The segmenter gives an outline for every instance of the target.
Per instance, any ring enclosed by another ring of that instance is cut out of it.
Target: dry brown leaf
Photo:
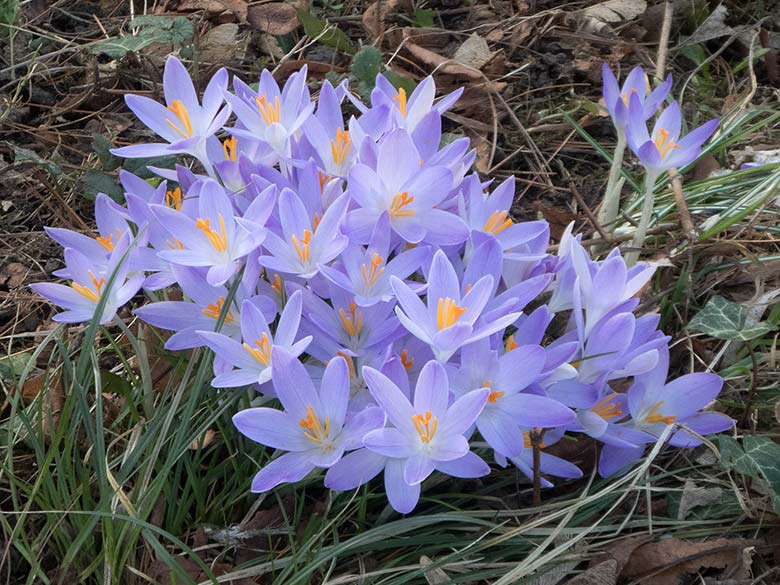
[[[486,40],[476,33],[472,33],[458,48],[453,56],[454,60],[462,64],[475,69],[481,69],[491,59],[493,55]]]
[[[418,45],[414,43],[408,42],[403,46],[407,51],[419,64],[424,66],[439,75],[449,75],[460,81],[466,79],[475,82],[480,81],[484,83],[479,84],[482,91],[489,91],[494,92],[501,91],[506,85],[505,83],[486,81],[485,76],[481,71],[445,57]]]
[[[636,578],[652,576],[650,581],[654,585],[679,585],[681,578],[705,568],[723,569],[742,566],[742,550],[756,543],[742,539],[728,539],[724,538],[705,542],[697,542],[685,541],[674,538],[668,538],[640,546],[634,551],[624,569],[621,575],[630,578]]]
[[[188,448],[191,450],[199,450],[205,448],[214,442],[217,435],[215,431],[211,429],[207,429],[202,437],[200,437],[192,441]]]
[[[240,23],[246,23],[248,14],[248,5],[246,0],[218,0],[228,11],[232,12]]]
[[[646,0],[609,0],[586,8],[582,12],[583,16],[597,20],[603,23],[618,23],[631,20],[643,14],[647,8],[647,4]]]
[[[684,520],[690,510],[697,507],[710,505],[719,502],[722,496],[723,490],[719,487],[698,487],[692,480],[688,479],[685,483],[678,510],[677,517],[678,520]]]
[[[380,0],[374,2],[365,10],[362,20],[363,25],[367,32],[374,38],[380,37],[384,32],[386,23],[389,17],[400,12],[407,12],[411,11],[412,7],[410,0]]]
[[[247,15],[247,20],[253,28],[275,35],[284,35],[293,32],[300,24],[297,14],[297,6],[291,3],[279,2],[269,2],[271,3],[250,6]]]
[[[213,27],[208,30],[200,44],[200,61],[208,63],[213,63],[226,64],[232,61],[243,58],[244,46],[237,38],[239,30],[238,24],[234,23],[225,23]]]
[[[609,559],[589,568],[583,573],[566,582],[564,585],[616,585],[618,576],[618,563],[613,559]]]
[[[561,238],[567,226],[578,218],[576,214],[557,208],[548,206],[540,201],[535,201],[532,206],[539,216],[547,221],[550,225],[550,233],[552,238],[559,241]]]
[[[213,16],[224,12],[226,9],[220,0],[182,0],[178,5],[178,11],[185,12],[204,11],[207,17]]]

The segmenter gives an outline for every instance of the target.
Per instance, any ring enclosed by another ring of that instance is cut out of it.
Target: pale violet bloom
[[[616,127],[621,128],[625,127],[627,123],[630,100],[634,95],[641,106],[641,116],[644,121],[653,116],[668,94],[672,85],[672,78],[670,74],[665,81],[652,91],[647,75],[641,67],[637,66],[627,76],[622,87],[619,87],[618,82],[608,65],[604,63],[602,67],[603,91],[604,102]]]
[[[278,347],[274,347],[271,356],[273,386],[284,410],[262,407],[243,410],[233,417],[233,422],[240,432],[250,439],[263,445],[287,452],[262,468],[252,480],[252,492],[264,492],[282,483],[299,481],[316,468],[327,468],[335,464],[345,452],[361,447],[363,437],[373,429],[383,427],[385,418],[380,408],[373,407],[349,416],[347,410],[349,398],[349,373],[346,361],[341,358],[332,359],[324,371],[319,391],[316,389],[304,367],[296,358]]]
[[[287,301],[274,332],[269,329],[267,319],[256,305],[246,299],[242,305],[240,321],[243,344],[226,335],[210,331],[197,331],[204,341],[217,355],[236,369],[217,375],[212,381],[212,386],[216,388],[238,387],[253,384],[263,384],[271,380],[271,363],[272,349],[277,346],[283,349],[290,355],[296,358],[305,351],[312,339],[310,335],[296,342],[302,307],[302,292],[296,291]]]
[[[404,88],[396,88],[381,74],[376,77],[376,86],[371,95],[371,102],[374,107],[385,106],[389,107],[391,114],[391,119],[395,127],[404,128],[410,132],[414,130],[419,122],[430,112],[436,112],[439,116],[452,107],[462,94],[464,90],[460,88],[444,97],[439,101],[434,103],[436,88],[433,77],[429,76],[419,83],[409,96]]]
[[[476,326],[477,321],[490,298],[493,285],[493,278],[489,274],[476,281],[466,294],[461,297],[461,286],[454,268],[440,249],[434,256],[429,273],[427,291],[427,307],[414,291],[400,279],[391,276],[391,284],[399,304],[396,313],[403,326],[411,333],[431,346],[437,360],[445,362],[461,347],[504,329],[519,317],[519,313],[510,313]]]
[[[363,442],[369,450],[402,463],[402,476],[394,478],[398,483],[388,487],[388,496],[392,505],[401,513],[408,513],[416,506],[420,492],[420,484],[435,470],[459,477],[478,477],[489,473],[489,466],[471,450],[466,434],[483,409],[488,397],[488,389],[478,389],[468,393],[449,405],[450,387],[444,367],[431,360],[422,370],[415,390],[413,403],[387,376],[370,368],[364,368],[363,375],[374,398],[384,411],[393,426],[374,430],[365,435]],[[402,493],[390,495],[394,490]]]

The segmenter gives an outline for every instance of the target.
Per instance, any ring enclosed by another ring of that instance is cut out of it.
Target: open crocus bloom
[[[719,119],[710,120],[681,138],[681,115],[678,103],[676,101],[663,110],[649,135],[643,114],[643,107],[637,95],[633,94],[630,99],[626,136],[628,145],[646,168],[651,171],[660,172],[672,168],[680,168],[694,161],[700,155],[702,145],[716,130]]]
[[[647,75],[641,67],[634,67],[626,78],[622,87],[618,86],[617,80],[607,64],[602,65],[603,97],[607,108],[616,127],[621,128],[625,127],[628,121],[628,112],[630,100],[635,95],[641,107],[641,116],[644,121],[653,116],[668,94],[672,85],[672,78],[670,74],[664,82],[651,92],[649,81]]]

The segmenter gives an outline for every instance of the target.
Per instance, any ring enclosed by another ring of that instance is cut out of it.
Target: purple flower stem
[[[625,129],[621,127],[617,129],[617,140],[608,179],[603,202],[598,215],[598,220],[602,227],[608,232],[613,232],[615,225],[614,225],[618,214],[620,198],[620,194],[623,183],[620,179],[620,173],[627,143]]]

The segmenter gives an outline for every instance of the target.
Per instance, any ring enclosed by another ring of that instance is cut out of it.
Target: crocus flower
[[[431,244],[450,245],[462,243],[468,237],[468,229],[458,216],[435,207],[449,194],[451,182],[451,172],[443,166],[421,166],[422,162],[412,139],[405,130],[399,129],[387,135],[380,144],[376,170],[364,164],[356,164],[349,173],[349,193],[359,208],[352,211],[347,215],[346,228],[350,238],[360,243],[368,242],[377,220],[384,213],[389,213],[391,229],[407,242],[414,244],[424,241]]]
[[[321,266],[322,274],[332,282],[345,290],[354,294],[354,301],[359,306],[367,307],[377,303],[390,301],[394,295],[389,282],[391,275],[404,280],[418,269],[428,254],[424,247],[418,247],[395,254],[390,260],[390,248],[391,232],[389,226],[389,215],[385,213],[381,215],[375,226],[368,248],[355,244],[348,245],[342,253],[339,267]]]
[[[308,279],[318,273],[320,265],[330,262],[347,246],[348,238],[341,233],[340,227],[349,202],[348,195],[342,195],[323,214],[320,221],[315,225],[300,199],[292,190],[283,189],[279,197],[279,214],[282,236],[270,230],[263,245],[270,254],[259,256],[259,263],[271,271],[292,274]]]
[[[403,326],[412,334],[430,345],[438,361],[445,362],[462,346],[502,330],[516,320],[520,313],[510,313],[478,326],[475,325],[490,297],[494,279],[488,275],[475,282],[467,293],[461,297],[461,287],[454,268],[440,249],[434,256],[429,273],[427,293],[427,307],[410,287],[397,277],[391,277],[391,284],[399,304],[396,313]]]
[[[376,77],[376,85],[371,95],[371,102],[374,107],[385,105],[391,107],[392,119],[395,126],[399,128],[404,128],[411,132],[417,125],[429,112],[434,111],[440,115],[450,109],[464,91],[462,87],[444,97],[438,102],[434,104],[436,89],[433,77],[429,76],[419,83],[409,96],[404,88],[396,88],[381,74]]]
[[[679,425],[683,427],[673,432],[668,443],[676,447],[696,447],[701,442],[683,429],[688,428],[702,436],[724,431],[733,427],[734,421],[721,413],[699,412],[717,397],[723,385],[723,379],[712,373],[693,373],[684,375],[667,383],[669,360],[668,349],[664,348],[659,353],[659,359],[655,368],[644,374],[636,376],[628,394],[628,408],[632,418],[627,426],[648,434],[651,442],[661,436],[668,425]],[[599,469],[602,476],[610,475],[642,457],[644,446],[628,447],[605,445],[600,456]]]
[[[210,180],[204,183],[198,202],[198,215],[194,220],[186,215],[168,207],[160,205],[150,206],[162,225],[167,229],[176,245],[173,249],[160,252],[159,256],[170,262],[187,266],[208,267],[207,280],[213,286],[221,286],[239,269],[239,261],[262,243],[266,232],[262,227],[273,209],[273,192],[266,190],[249,207],[242,218],[235,218],[233,207],[223,188],[214,181]]]
[[[404,492],[390,500],[405,503],[404,508],[396,511],[407,513],[416,506],[420,491],[420,484],[435,470],[461,477],[478,477],[489,473],[489,468],[483,460],[470,451],[468,439],[464,434],[471,427],[483,408],[488,398],[488,390],[480,389],[469,392],[448,406],[450,390],[446,372],[441,364],[431,361],[421,371],[412,403],[388,377],[371,368],[364,368],[363,375],[374,398],[384,411],[393,426],[374,430],[366,434],[363,442],[368,449],[402,463],[403,471],[402,480],[387,488]]]
[[[224,102],[223,93],[227,87],[228,77],[227,69],[221,68],[210,80],[204,92],[201,105],[191,79],[183,64],[173,56],[169,56],[164,69],[163,84],[166,106],[146,97],[131,94],[125,95],[125,102],[140,120],[167,142],[163,143],[141,144],[112,149],[114,155],[130,158],[142,158],[162,156],[182,153],[191,155],[198,159],[209,174],[213,173],[208,153],[208,140],[220,146],[214,135],[226,123],[231,111],[229,106],[223,107]]]
[[[528,479],[534,480],[533,448],[530,434],[533,429],[524,429],[522,446],[520,455],[508,458],[496,451],[495,456],[496,462],[504,468],[507,464],[507,460],[511,461]],[[575,479],[582,476],[582,472],[578,467],[562,458],[541,451],[539,458],[539,471],[545,475],[570,479]],[[555,429],[544,434],[542,443],[538,446],[543,449],[557,442],[563,435],[563,429]],[[544,477],[540,477],[540,487],[547,488],[554,487],[552,483]]]
[[[301,70],[290,76],[281,92],[270,71],[264,69],[261,75],[258,88],[256,92],[238,78],[234,78],[235,95],[224,90],[225,99],[232,107],[241,125],[228,130],[240,139],[256,140],[261,139],[272,147],[280,157],[287,158],[290,154],[290,138],[298,131],[314,109],[315,104],[311,101],[306,83],[307,69],[305,65]]]
[[[672,75],[668,76],[664,82],[651,92],[650,85],[646,74],[640,66],[633,68],[626,78],[622,87],[618,87],[618,82],[608,65],[604,63],[602,67],[603,91],[604,102],[616,127],[620,128],[625,127],[628,121],[628,112],[630,101],[634,95],[639,102],[642,120],[646,120],[652,117],[668,94],[672,85]]]
[[[102,324],[107,324],[113,319],[118,309],[132,298],[140,288],[144,278],[143,274],[134,274],[128,278],[128,267],[124,257],[130,244],[129,235],[126,234],[117,242],[105,267],[98,266],[89,258],[75,249],[66,248],[64,252],[67,273],[72,281],[69,285],[44,282],[30,285],[33,290],[51,302],[64,308],[64,311],[53,316],[54,321],[65,323],[77,323],[90,321],[95,317],[98,305],[103,299],[104,305],[98,321]],[[109,286],[113,276],[113,284]]]
[[[465,346],[461,353],[461,362],[458,369],[452,368],[450,377],[456,395],[461,395],[476,388],[487,388],[489,392],[485,407],[476,421],[477,430],[494,450],[508,457],[515,457],[521,454],[523,439],[522,427],[551,427],[564,426],[575,421],[575,413],[557,401],[547,397],[522,392],[529,386],[540,379],[545,363],[545,353],[543,347],[531,345],[520,347],[499,357],[497,351],[491,349],[487,338]]]
[[[679,106],[676,101],[663,110],[654,125],[651,136],[648,132],[644,116],[644,109],[638,94],[632,94],[630,98],[626,136],[629,147],[639,159],[641,164],[650,171],[657,174],[671,168],[680,168],[694,161],[700,155],[702,145],[715,131],[719,122],[718,118],[710,120],[681,138],[681,114]]]
[[[345,360],[341,358],[331,360],[325,370],[319,392],[314,386],[304,366],[293,356],[279,347],[274,347],[271,354],[273,386],[284,408],[283,412],[273,408],[252,408],[238,412],[232,420],[240,432],[250,439],[266,446],[287,452],[262,468],[255,476],[252,483],[252,492],[264,492],[282,483],[299,481],[317,467],[328,468],[337,462],[345,452],[361,447],[363,436],[373,429],[384,426],[384,415],[379,408],[369,408],[358,414],[348,417],[347,408],[349,397],[349,372]]]
[[[271,332],[267,323],[267,319],[251,300],[245,300],[241,309],[241,332],[244,342],[240,343],[228,336],[211,331],[197,331],[207,345],[226,362],[238,368],[218,375],[212,380],[212,386],[216,388],[237,387],[252,384],[263,384],[271,380],[271,355],[274,347],[281,347],[290,355],[297,358],[307,347],[312,340],[311,335],[295,342],[300,321],[302,306],[302,292],[296,291],[289,299],[280,317],[275,333]]]

